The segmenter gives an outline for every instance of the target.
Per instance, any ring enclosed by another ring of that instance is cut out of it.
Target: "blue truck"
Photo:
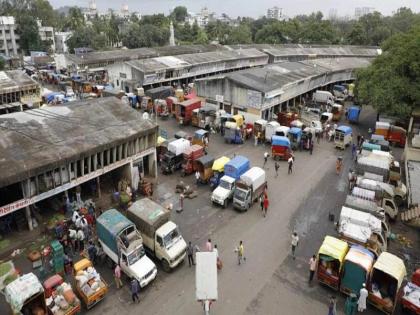
[[[128,219],[118,211],[114,209],[109,209],[97,218],[96,227],[96,231],[99,242],[108,258],[115,264],[119,263],[122,270],[128,277],[137,279],[141,287],[144,287],[152,281],[156,277],[157,269],[154,263],[146,256],[142,238],[134,223]]]
[[[355,123],[355,124],[359,122],[359,118],[361,110],[362,109],[358,106],[352,106],[348,108],[347,113],[347,120],[351,123]]]

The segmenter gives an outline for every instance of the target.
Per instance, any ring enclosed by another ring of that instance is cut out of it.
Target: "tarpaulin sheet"
[[[406,275],[406,269],[403,260],[396,256],[387,252],[383,252],[378,258],[376,262],[372,268],[382,271],[396,279],[398,282],[398,286],[399,288],[403,280]]]
[[[319,250],[319,254],[320,254],[332,257],[340,261],[340,263],[342,262],[349,248],[347,243],[343,241],[336,238],[330,236],[326,236],[323,243],[320,248]]]
[[[5,294],[6,300],[10,305],[14,313],[19,313],[23,306],[26,300],[27,300],[36,294],[43,292],[43,288],[40,282],[36,276],[32,273],[28,273],[20,277],[6,286],[5,290]]]

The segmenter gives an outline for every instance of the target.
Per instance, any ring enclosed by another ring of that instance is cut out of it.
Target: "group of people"
[[[295,159],[295,155],[291,154],[287,161],[288,165],[288,174],[292,174],[293,172],[293,167]],[[263,168],[265,169],[267,162],[268,162],[269,154],[268,152],[264,152],[263,159],[264,157]],[[274,165],[276,176],[277,177],[278,177],[278,173],[280,166],[281,165],[277,162],[279,161],[275,161]],[[312,152],[311,153],[312,155]]]
[[[365,284],[364,282],[359,292],[358,296],[354,293],[350,294],[345,301],[344,310],[345,315],[354,315],[358,312],[363,312],[367,309],[367,305],[368,291]],[[329,301],[328,310],[328,315],[337,315],[337,302],[335,296],[331,296]]]
[[[269,202],[267,188],[266,189],[265,187],[264,192],[260,197],[259,199],[260,201],[261,211],[264,217],[266,217],[269,205]]]

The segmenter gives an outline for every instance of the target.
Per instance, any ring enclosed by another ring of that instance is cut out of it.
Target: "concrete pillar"
[[[28,206],[25,207],[25,212],[28,224],[28,227],[31,232],[33,230],[32,219],[30,211],[30,207]]]
[[[100,180],[100,176],[99,176],[97,177],[96,178],[97,193],[97,197],[100,198],[101,198],[101,193]]]

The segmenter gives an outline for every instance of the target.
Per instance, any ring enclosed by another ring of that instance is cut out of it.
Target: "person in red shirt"
[[[266,217],[267,212],[269,205],[269,201],[267,197],[266,196],[263,203],[264,209],[264,213],[263,211],[264,217]]]

